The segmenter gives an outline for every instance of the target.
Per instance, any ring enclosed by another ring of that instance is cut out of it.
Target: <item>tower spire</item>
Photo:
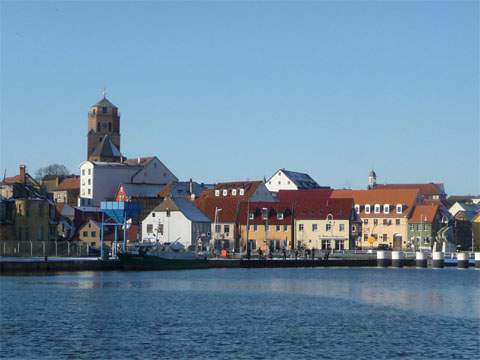
[[[106,87],[103,87],[102,93],[104,100],[106,97]]]

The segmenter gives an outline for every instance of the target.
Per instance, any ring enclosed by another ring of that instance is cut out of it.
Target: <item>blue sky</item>
[[[444,182],[448,194],[480,193],[479,144],[479,2],[298,2],[292,3],[218,2],[82,2],[1,2],[1,100],[0,169],[14,175],[20,163],[25,163],[32,174],[38,167],[54,163],[63,163],[74,173],[86,156],[87,110],[101,98],[101,90],[106,85],[109,98],[121,111],[122,152],[129,157],[156,155],[180,178],[208,182],[264,178],[279,168],[308,172],[323,186],[365,188],[369,170],[374,166],[380,182]]]

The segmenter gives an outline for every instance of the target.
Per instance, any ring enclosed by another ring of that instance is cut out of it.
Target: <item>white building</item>
[[[122,162],[108,162],[84,161],[80,166],[80,187],[79,206],[99,206],[101,201],[109,200],[113,200],[120,183],[159,184],[166,184],[172,181],[178,181],[175,175],[156,157],[147,157],[143,158],[129,159]]]
[[[285,170],[286,169],[280,169],[266,182],[266,186],[269,191],[275,193],[281,190],[289,190],[310,189],[321,188],[316,181],[311,178],[308,174]]]
[[[150,213],[142,222],[142,241],[155,242],[173,242],[177,241],[183,244],[187,248],[192,245],[201,245],[204,249],[210,241],[211,222],[209,218],[201,211],[191,201],[184,198],[171,198],[169,197],[156,207]]]

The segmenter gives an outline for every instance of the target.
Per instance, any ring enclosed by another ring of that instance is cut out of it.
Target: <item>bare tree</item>
[[[41,180],[46,176],[50,175],[65,176],[69,174],[69,172],[66,166],[59,164],[52,164],[45,167],[39,168],[35,173],[35,177],[37,180]]]

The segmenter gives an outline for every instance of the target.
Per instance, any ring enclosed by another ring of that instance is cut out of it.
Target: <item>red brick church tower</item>
[[[118,112],[118,108],[107,99],[104,92],[104,98],[91,107],[88,116],[88,147],[87,160],[94,161],[117,162],[122,161],[122,156],[120,152],[120,116]]]

